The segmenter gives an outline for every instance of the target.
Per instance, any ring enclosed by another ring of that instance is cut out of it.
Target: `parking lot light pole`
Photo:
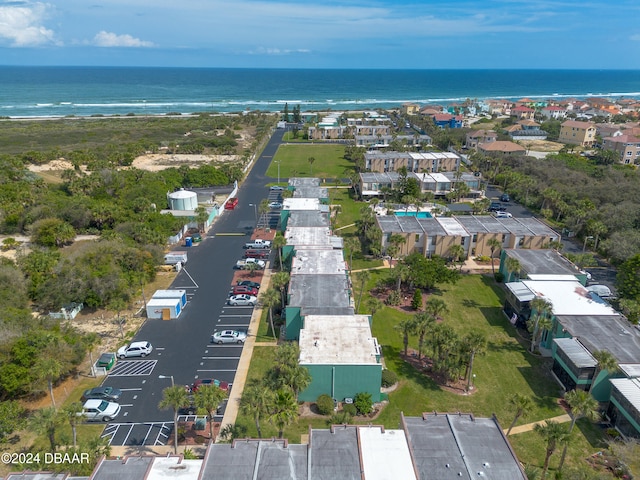
[[[588,240],[595,238],[592,236],[586,236],[584,242],[582,252],[583,253],[585,253]]]
[[[158,378],[162,379],[166,379],[170,378],[171,380],[171,386],[173,387],[175,386],[174,379],[173,375],[165,376],[167,375],[159,375]]]
[[[277,170],[278,184],[280,184],[280,160],[276,162],[277,164]]]
[[[258,220],[257,205],[255,204],[249,204],[249,206],[253,206],[254,208],[254,212],[256,223]]]

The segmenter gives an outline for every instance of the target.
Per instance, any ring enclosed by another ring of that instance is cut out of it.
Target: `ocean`
[[[597,96],[614,98],[625,97],[640,98],[640,71],[632,70],[359,70],[167,68],[77,67],[32,67],[0,66],[0,117],[48,117],[106,115],[189,113],[200,112],[281,111],[288,102],[290,110],[296,104],[304,111],[388,109],[398,107],[406,102],[425,104],[445,104],[472,99],[501,98],[515,100],[525,97],[537,99]]]

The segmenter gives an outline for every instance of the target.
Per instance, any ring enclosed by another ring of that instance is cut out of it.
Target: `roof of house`
[[[594,124],[590,122],[586,122],[574,120],[567,120],[560,125],[563,126],[582,129],[584,129],[595,128],[595,124]]]
[[[342,250],[340,249],[325,248],[321,249],[297,248],[292,261],[290,273],[291,277],[299,275],[344,275],[346,278],[347,269]]]
[[[553,341],[556,345],[558,349],[562,351],[572,362],[577,368],[592,368],[597,366],[598,362],[592,355],[585,346],[580,343],[579,339],[575,338],[554,338]]]
[[[513,142],[507,141],[494,141],[496,142],[485,143],[481,143],[479,146],[480,149],[485,151],[502,152],[524,152],[527,150],[523,147]]]
[[[527,107],[523,105],[521,105],[511,109],[511,112],[519,112],[517,113],[523,112],[524,114],[524,112],[528,113],[535,112],[535,110],[531,108]]]
[[[287,222],[287,228],[308,227],[330,227],[330,221],[328,215],[320,211],[314,210],[309,211],[293,211],[290,216]]]
[[[293,196],[295,198],[328,198],[328,189],[324,187],[310,186],[299,186],[294,189]]]
[[[568,260],[557,252],[553,250],[549,249],[536,250],[532,249],[504,249],[505,253],[508,257],[517,259],[523,269],[527,274],[560,275],[572,275],[575,281],[575,275],[580,273],[578,268]]]
[[[380,353],[380,347],[371,332],[369,315],[306,315],[304,319],[304,328],[300,330],[299,338],[300,352],[299,361],[300,365],[346,365],[379,365],[378,357]]]
[[[575,282],[563,281],[537,281],[523,280],[522,282],[535,296],[543,298],[551,302],[553,314],[557,317],[566,315],[575,316],[607,316],[618,317],[619,315],[608,303],[595,294],[589,291],[581,284],[576,280]]]
[[[430,479],[455,479],[490,478],[496,480],[525,480],[526,477],[499,424],[494,418],[479,418],[469,414],[423,414],[423,417],[401,417],[411,446],[412,455],[419,478]]]
[[[622,378],[611,378],[610,381],[614,389],[618,391],[633,407],[638,412],[640,412],[640,380],[633,378],[634,379]]]
[[[288,179],[288,184],[296,188],[305,186],[310,187],[320,187],[320,179],[315,177],[292,177]]]
[[[302,307],[306,312],[313,308],[327,309],[334,308],[347,309],[353,308],[350,306],[349,287],[348,280],[345,274],[333,274],[329,275],[309,274],[293,274],[290,278],[288,291],[290,298],[288,305],[294,307]],[[327,310],[327,314],[336,310]],[[319,314],[323,312],[315,312]]]

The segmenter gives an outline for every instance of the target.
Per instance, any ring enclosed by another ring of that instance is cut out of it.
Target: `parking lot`
[[[231,344],[215,345],[211,343],[211,335],[218,330],[230,329],[247,331],[253,311],[252,306],[227,306],[227,298],[234,276],[236,261],[242,258],[245,251],[243,247],[257,222],[262,221],[265,227],[277,229],[281,210],[275,207],[258,220],[255,207],[265,198],[270,202],[282,202],[281,191],[271,190],[266,186],[265,171],[281,140],[282,132],[278,131],[269,143],[237,194],[239,201],[237,207],[218,218],[208,233],[203,235],[203,241],[189,248],[178,248],[188,252],[188,260],[169,288],[186,290],[188,301],[179,318],[171,320],[147,319],[133,340],[150,342],[153,346],[153,352],[145,358],[119,360],[109,373],[102,385],[120,388],[123,392],[120,400],[121,410],[117,418],[104,429],[103,437],[108,438],[111,445],[163,445],[172,443],[173,411],[158,409],[163,389],[172,385],[192,385],[196,380],[212,378],[233,384],[243,345]],[[224,403],[214,419],[221,420],[225,410]],[[181,416],[179,420],[194,420],[196,416]]]

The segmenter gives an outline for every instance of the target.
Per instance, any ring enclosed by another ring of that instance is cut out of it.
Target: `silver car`
[[[235,344],[243,344],[247,338],[247,334],[245,332],[234,330],[226,330],[222,331],[216,332],[211,336],[211,343],[218,344],[232,343]]]
[[[82,416],[88,421],[101,421],[108,422],[114,419],[119,414],[121,407],[118,403],[97,399],[89,399],[84,403],[82,412],[78,412],[78,416]]]
[[[235,295],[231,296],[228,300],[228,304],[234,306],[254,306],[257,302],[257,297],[251,295],[245,294]]]

